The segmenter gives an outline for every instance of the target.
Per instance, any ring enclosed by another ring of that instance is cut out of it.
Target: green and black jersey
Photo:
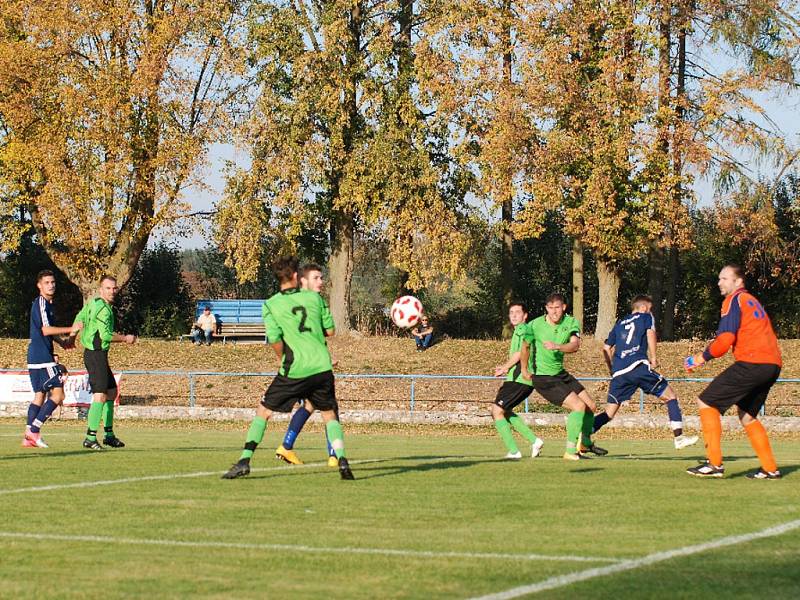
[[[320,373],[332,370],[332,363],[325,339],[325,331],[334,329],[333,319],[329,309],[323,298],[317,293],[312,291],[292,288],[281,291],[265,301],[261,310],[269,343],[284,342],[284,352],[279,375],[294,379],[301,379]]]
[[[108,351],[113,337],[115,325],[115,318],[111,305],[99,297],[93,299],[86,303],[76,317],[75,322],[81,321],[84,325],[80,335],[80,340],[85,349]]]
[[[509,352],[509,358],[515,353],[520,352],[522,345],[523,339],[530,336],[528,324],[522,323],[515,327],[512,337]],[[532,385],[531,380],[522,377],[521,363],[518,360],[508,371],[506,381],[510,381],[527,385]],[[530,373],[534,373],[533,364],[534,353],[530,352],[529,359],[528,369]]]
[[[549,322],[544,314],[528,324],[528,332],[525,339],[530,346],[535,368],[535,375],[546,375],[550,376],[557,375],[563,371],[564,352],[544,349],[543,342],[549,341],[559,345],[568,343],[573,335],[580,336],[580,325],[574,317],[565,314],[559,323],[554,325]]]

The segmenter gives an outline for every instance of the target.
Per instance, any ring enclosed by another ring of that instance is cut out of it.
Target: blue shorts
[[[607,402],[613,404],[621,404],[629,400],[639,387],[646,393],[658,397],[660,397],[669,385],[668,381],[658,373],[654,371],[646,364],[640,364],[631,371],[612,378],[608,393]]]
[[[49,366],[49,367],[29,369],[29,375],[33,391],[36,393],[45,393],[54,388],[63,388],[62,373],[58,365]]]

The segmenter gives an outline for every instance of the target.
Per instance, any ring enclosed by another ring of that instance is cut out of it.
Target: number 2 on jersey
[[[296,314],[300,313],[301,316],[299,325],[298,326],[299,333],[310,332],[313,330],[305,326],[307,318],[307,309],[303,306],[296,306],[292,308],[292,313],[296,315]]]

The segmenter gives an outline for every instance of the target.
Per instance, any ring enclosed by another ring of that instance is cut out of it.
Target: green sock
[[[326,432],[331,445],[337,458],[345,458],[345,453],[343,437],[343,430],[339,421],[337,420],[331,420],[326,423]]]
[[[571,454],[575,454],[578,450],[577,446],[582,429],[585,413],[582,411],[573,411],[568,414],[566,429],[567,429],[567,438],[566,451]]]
[[[536,441],[537,437],[520,416],[516,414],[514,414],[507,419],[513,428],[528,441],[532,443]]]
[[[96,441],[96,433],[99,427],[103,410],[103,405],[106,403],[100,402],[91,402],[87,417],[87,440]]]
[[[494,424],[502,440],[510,453],[515,453],[519,451],[512,434],[511,425],[505,418],[495,420]]]
[[[256,448],[262,441],[266,431],[267,425],[267,420],[260,416],[256,416],[251,423],[247,433],[244,449],[239,459],[249,461],[252,457]]]
[[[593,432],[594,422],[594,414],[591,410],[587,410],[584,414],[582,425],[582,433],[583,443],[587,448],[592,446],[591,436]]]
[[[105,438],[113,437],[114,402],[113,400],[109,400],[103,403],[102,416],[102,420],[104,424]]]

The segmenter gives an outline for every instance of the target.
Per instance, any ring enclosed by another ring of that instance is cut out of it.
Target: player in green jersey
[[[250,461],[258,445],[263,439],[268,421],[274,412],[289,413],[298,401],[308,400],[313,408],[321,411],[328,436],[337,458],[341,478],[347,480],[354,479],[345,455],[342,429],[336,415],[338,409],[331,358],[324,337],[334,335],[334,323],[329,309],[318,293],[298,288],[298,259],[294,256],[276,259],[272,269],[280,284],[280,291],[265,302],[262,311],[268,340],[281,362],[278,374],[266,391],[247,433],[244,449],[239,460],[222,476],[226,480],[249,475]]]
[[[528,324],[528,332],[521,349],[521,364],[524,376],[530,377],[527,366],[530,361],[531,346],[533,346],[533,357],[534,373],[532,380],[534,388],[550,403],[570,410],[567,420],[567,443],[564,458],[568,460],[578,460],[585,457],[583,452],[591,452],[597,455],[606,455],[607,451],[591,443],[591,436],[593,427],[595,404],[585,389],[563,366],[564,354],[577,352],[580,347],[580,325],[574,317],[566,314],[567,305],[562,295],[554,292],[546,300],[546,313]]]
[[[509,351],[508,360],[504,363],[495,367],[493,374],[497,377],[505,376],[506,380],[498,391],[494,402],[490,407],[495,426],[508,451],[504,458],[517,461],[523,457],[513,438],[512,427],[531,444],[531,457],[536,458],[545,442],[536,436],[513,409],[531,395],[533,388],[530,378],[523,377],[520,362],[520,351],[524,337],[528,330],[527,324],[528,312],[526,306],[521,302],[512,302],[509,307],[509,319],[514,329]],[[533,368],[529,364],[528,371]]]
[[[89,384],[92,395],[92,401],[87,417],[88,426],[86,437],[83,442],[83,447],[92,450],[104,450],[97,440],[97,433],[101,420],[104,425],[104,445],[113,448],[121,448],[126,445],[115,435],[113,429],[114,403],[117,396],[117,384],[108,362],[108,354],[111,342],[121,342],[132,344],[137,341],[136,336],[115,333],[115,319],[112,306],[118,292],[117,281],[113,276],[103,276],[99,284],[99,297],[94,298],[85,304],[75,319],[75,324],[82,323],[83,327],[79,337],[84,348],[84,361],[89,377]]]
[[[291,417],[283,442],[275,451],[276,457],[290,464],[300,465],[304,462],[298,457],[294,450],[294,445],[301,431],[313,412],[313,408],[308,401],[303,401]],[[299,272],[300,287],[322,295],[325,283],[322,268],[314,263],[306,263]],[[328,454],[328,467],[338,468],[338,459],[326,435],[326,442]],[[331,365],[336,366],[337,362],[331,353]],[[337,421],[340,418],[337,412]]]

